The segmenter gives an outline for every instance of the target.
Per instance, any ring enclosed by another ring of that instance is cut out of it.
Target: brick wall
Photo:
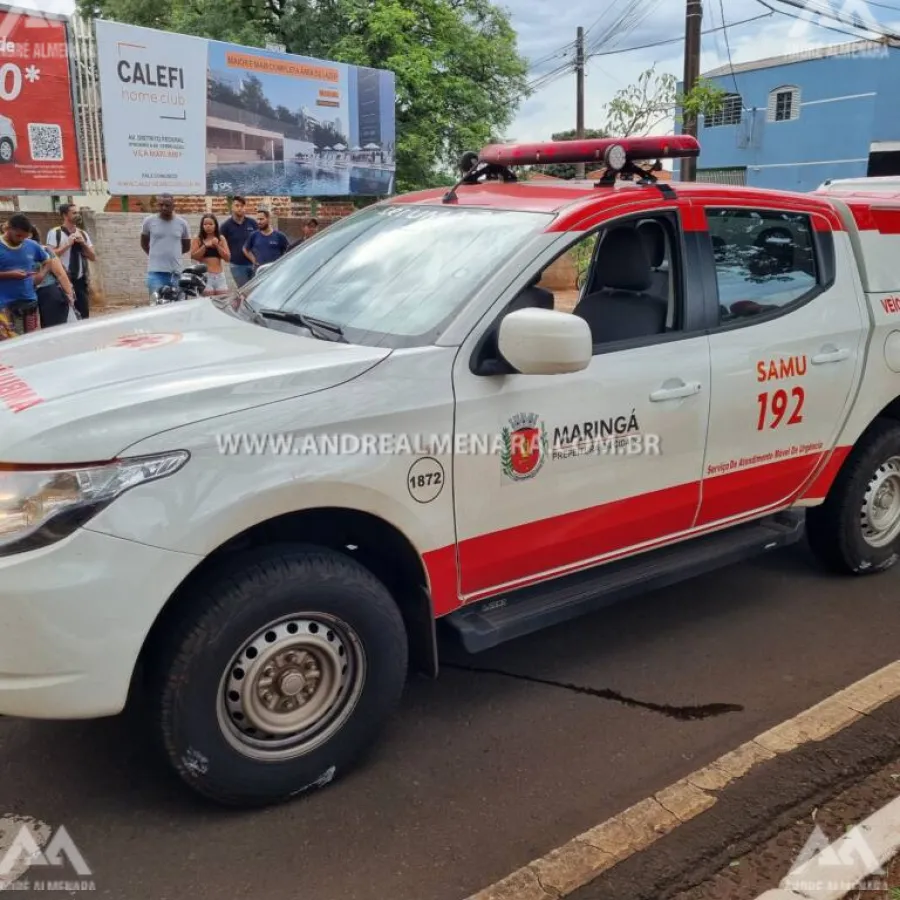
[[[147,299],[147,291],[145,281],[147,269],[147,257],[140,245],[141,226],[146,213],[84,213],[84,226],[90,235],[98,257],[96,263],[91,266],[92,282],[96,293],[95,302],[101,305],[110,302],[138,302]],[[198,232],[201,215],[182,215],[187,220],[192,236]],[[185,254],[185,264],[189,260]]]
[[[51,212],[37,212],[25,211],[24,214],[39,231],[42,241],[45,241],[49,231],[59,225],[61,221],[58,214]]]
[[[139,302],[146,299],[147,257],[140,245],[141,225],[148,213],[138,212],[84,212],[84,226],[90,235],[97,253],[97,262],[90,267],[95,296],[93,302],[101,306],[106,303]],[[316,215],[321,229],[354,211],[353,205],[320,203]],[[280,229],[292,240],[299,237],[304,222],[309,216],[308,212],[305,216],[285,218],[275,217],[273,224]],[[188,212],[182,207],[178,214],[186,219],[192,236],[198,233],[203,212]],[[221,223],[228,215],[227,211],[213,213]],[[248,199],[248,212],[252,215],[257,209]],[[41,214],[34,214],[35,221]]]
[[[553,292],[564,291],[569,291],[577,289],[577,280],[578,272],[574,254],[568,253],[560,257],[545,271],[541,282],[541,286]]]
[[[144,216],[155,213],[155,204],[147,197],[129,198],[129,212],[121,212],[121,198],[111,198],[103,213],[84,212],[85,227],[91,236],[98,254],[97,263],[91,267],[96,304],[144,301],[147,295],[145,284],[146,256],[140,248],[139,237]],[[300,236],[304,222],[313,214],[318,219],[321,229],[352,213],[355,208],[352,203],[328,201],[315,204],[315,213],[311,201],[293,201],[289,198],[247,197],[247,214],[253,216],[260,207],[266,207],[274,214],[273,224],[293,240]],[[176,197],[176,213],[187,220],[192,236],[197,233],[201,217],[208,212],[216,215],[221,224],[229,214],[226,197]]]

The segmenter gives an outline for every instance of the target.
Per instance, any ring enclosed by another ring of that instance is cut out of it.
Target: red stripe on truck
[[[837,447],[832,452],[826,464],[812,482],[801,495],[802,500],[824,500],[844,463],[852,451],[852,447]]]
[[[900,235],[900,206],[893,208],[871,206],[864,203],[851,203],[850,206],[858,228],[863,231],[876,231],[883,235]]]
[[[709,475],[702,483],[703,500],[700,513],[693,527],[699,527],[744,514],[750,510],[776,508],[793,500],[822,462],[824,454],[819,451],[744,468],[737,468],[734,472],[718,475]]]
[[[851,448],[837,448],[811,484],[807,483],[826,454],[814,453],[706,478],[702,483],[694,482],[524,524],[464,540],[458,545],[462,592],[468,602],[491,596],[501,586],[507,589],[524,587],[630,555],[633,547],[643,544],[647,550],[665,546],[678,532],[699,536],[720,527],[723,519],[734,525],[802,499],[824,499]],[[423,554],[428,573],[435,617],[444,616],[460,606],[456,548],[450,546]],[[699,516],[693,521],[700,489],[704,495]]]

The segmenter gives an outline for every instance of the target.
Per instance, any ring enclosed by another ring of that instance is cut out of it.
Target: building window
[[[729,125],[740,125],[742,118],[742,99],[740,95],[736,94],[729,94],[724,98],[723,103],[720,109],[705,116],[704,123],[704,127],[708,128],[713,127],[719,127]]]
[[[798,119],[800,112],[800,89],[792,86],[783,86],[772,91],[769,96],[768,111],[768,121],[775,122],[792,121]]]

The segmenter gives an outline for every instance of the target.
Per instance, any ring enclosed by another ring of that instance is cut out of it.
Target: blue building
[[[809,192],[829,178],[900,175],[900,50],[863,41],[814,50],[800,56],[778,57],[717,69],[703,76],[729,93],[723,109],[697,123],[701,154],[697,164],[697,179],[706,181]]]

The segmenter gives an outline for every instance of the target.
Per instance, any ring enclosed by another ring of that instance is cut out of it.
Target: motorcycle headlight
[[[53,543],[66,537],[131,488],[172,475],[183,467],[190,456],[185,450],[160,455],[118,460],[93,466],[40,468],[29,466],[0,467],[0,556],[31,550]]]

